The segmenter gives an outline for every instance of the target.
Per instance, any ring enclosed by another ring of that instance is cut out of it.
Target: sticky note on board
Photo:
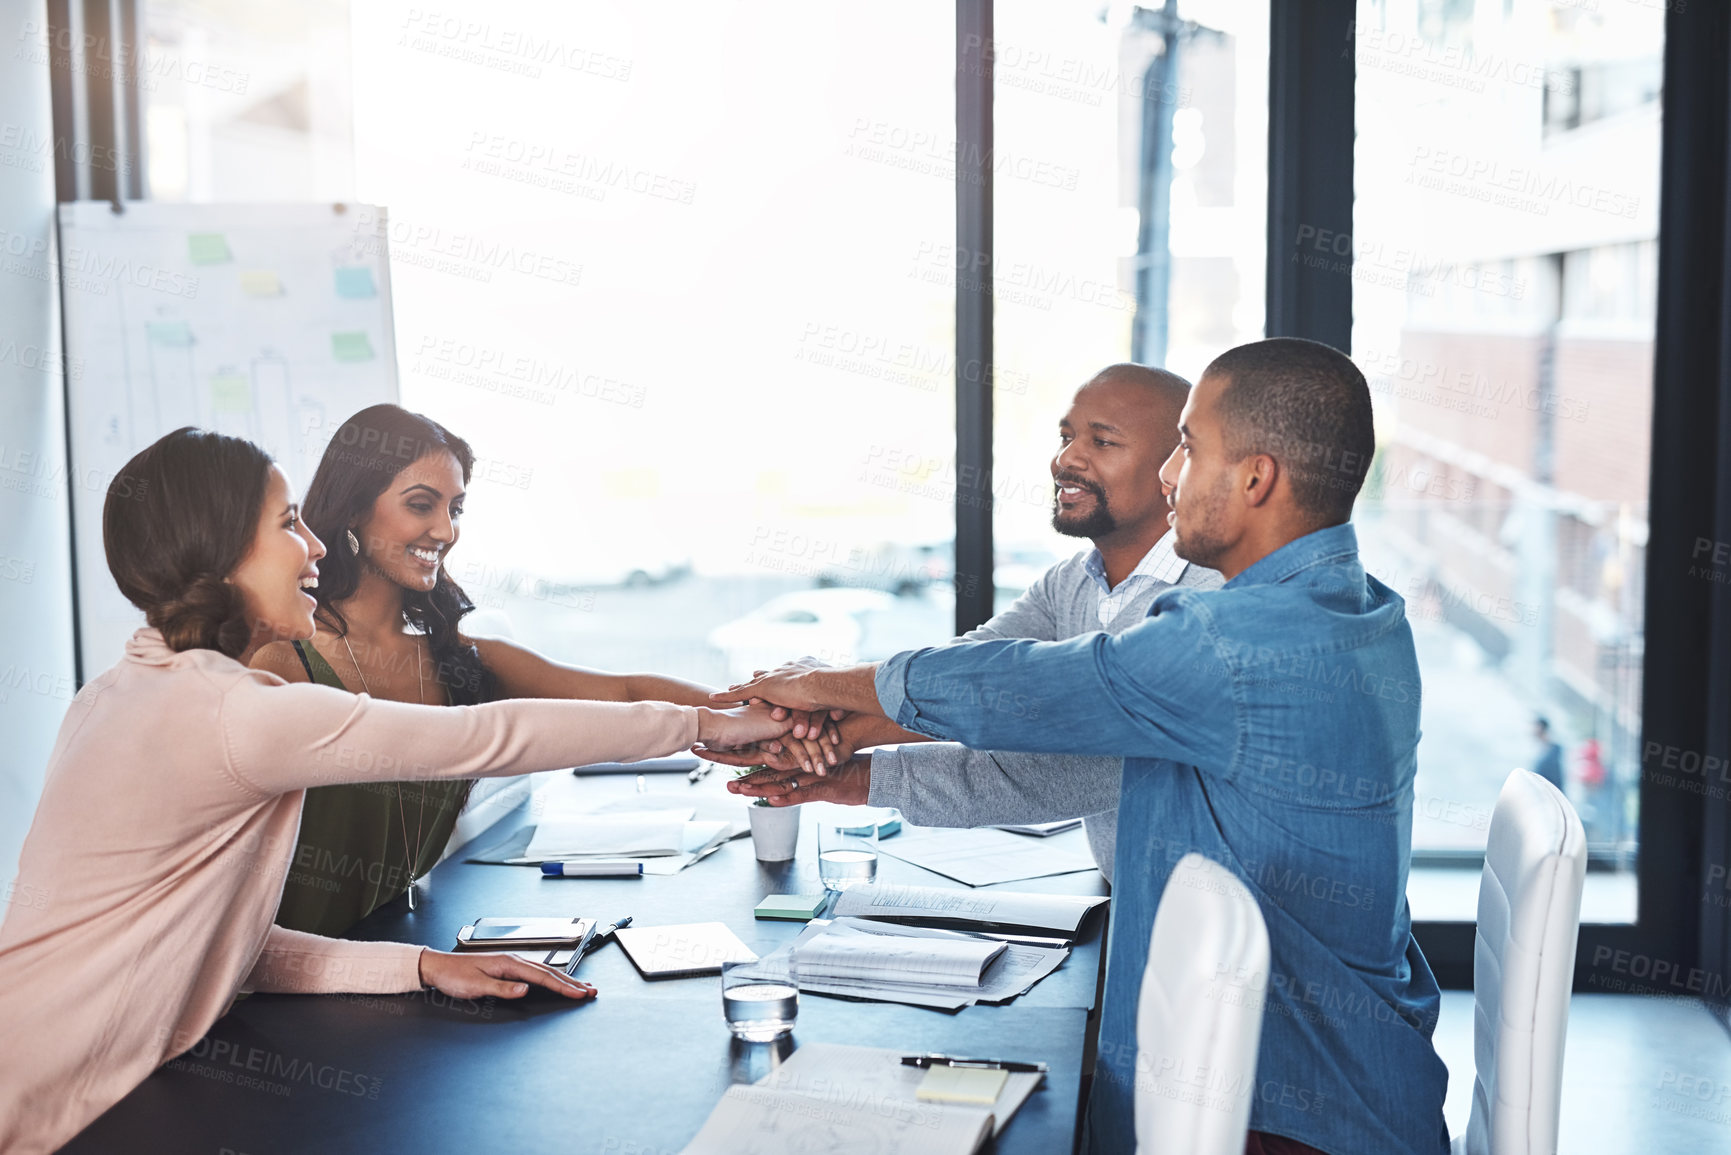
[[[377,292],[371,268],[366,266],[342,266],[335,269],[335,288],[337,296],[342,299],[367,299],[376,297]]]
[[[932,1065],[916,1090],[916,1099],[927,1102],[947,1102],[990,1106],[995,1104],[1008,1079],[1008,1072],[1000,1069],[965,1068],[943,1065]]]
[[[332,351],[334,359],[340,362],[355,362],[371,360],[374,355],[367,332],[362,331],[332,333]]]
[[[250,413],[253,407],[249,379],[243,375],[231,372],[214,374],[210,380],[212,411],[216,413]]]
[[[169,347],[189,347],[194,343],[189,324],[184,321],[146,322],[147,335],[152,344]]]
[[[278,274],[270,270],[251,270],[240,273],[240,287],[247,296],[265,297],[282,295],[283,288]]]
[[[196,265],[204,265],[225,263],[231,260],[232,256],[224,235],[220,233],[193,233],[188,236],[189,260]]]

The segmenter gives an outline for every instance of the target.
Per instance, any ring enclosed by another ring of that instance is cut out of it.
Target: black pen
[[[578,965],[590,950],[619,929],[630,925],[633,916],[627,916],[609,925],[603,930],[597,931],[595,925],[591,926],[590,930],[583,938],[573,952],[573,957],[567,965],[565,971],[568,976],[574,974]]]
[[[1043,1062],[1028,1062],[954,1057],[940,1054],[920,1054],[916,1055],[904,1055],[901,1059],[901,1065],[923,1068],[935,1066],[997,1070],[1019,1073],[1046,1073],[1049,1066]]]

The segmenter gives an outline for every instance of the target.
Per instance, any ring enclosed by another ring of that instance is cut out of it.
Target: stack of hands
[[[737,767],[762,769],[729,782],[728,790],[780,806],[816,801],[864,805],[869,787],[869,760],[855,758],[857,750],[906,735],[880,716],[850,712],[826,700],[823,673],[831,669],[814,658],[803,658],[769,671],[756,671],[753,678],[710,696],[717,706],[744,704],[749,709],[767,704],[772,719],[787,725],[780,736],[737,746],[724,746],[708,741],[691,749],[708,760]]]

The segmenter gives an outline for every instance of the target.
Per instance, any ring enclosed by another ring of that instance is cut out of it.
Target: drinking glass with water
[[[730,1029],[735,1037],[747,1042],[768,1042],[789,1033],[794,1027],[798,1011],[798,994],[797,973],[791,956],[786,956],[785,966],[767,967],[761,962],[723,962],[722,967],[723,1010]]]
[[[878,862],[878,826],[884,811],[870,807],[827,806],[818,813],[819,876],[827,891],[844,891],[854,886],[875,882]]]

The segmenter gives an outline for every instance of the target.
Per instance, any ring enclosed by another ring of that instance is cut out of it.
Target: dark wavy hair
[[[212,649],[237,658],[249,644],[252,628],[241,590],[225,581],[248,551],[256,534],[273,458],[251,442],[188,426],[165,435],[133,457],[107,487],[102,516],[103,542],[108,567],[122,593],[140,609],[172,650]]]
[[[347,634],[348,623],[336,604],[354,595],[361,578],[361,559],[349,551],[344,534],[356,520],[364,516],[401,471],[431,452],[449,452],[457,459],[466,485],[474,464],[474,453],[468,443],[432,420],[392,404],[378,404],[354,414],[339,427],[326,448],[302,505],[302,519],[327,545],[328,552],[320,564],[316,617],[339,635]],[[496,678],[485,667],[475,646],[462,640],[457,626],[475,605],[441,563],[432,591],[404,591],[405,620],[426,634],[438,679],[448,688],[452,704],[467,705],[491,700],[496,694]]]

